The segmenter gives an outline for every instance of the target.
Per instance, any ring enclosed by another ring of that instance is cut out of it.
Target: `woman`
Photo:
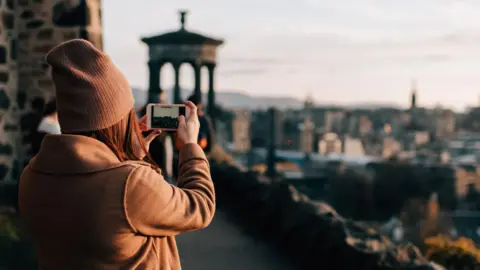
[[[186,103],[192,113],[188,119],[179,118],[178,136],[186,143],[180,152],[180,173],[176,187],[167,183],[154,163],[147,157],[148,145],[161,132],[153,131],[145,140],[141,136],[141,127],[145,128],[145,117],[138,124],[133,105],[133,96],[127,80],[106,55],[98,50],[89,42],[77,39],[61,44],[48,53],[46,60],[52,68],[52,78],[55,84],[61,135],[47,135],[44,139],[40,151],[23,172],[20,183],[19,200],[20,212],[32,237],[41,269],[181,269],[174,236],[184,232],[204,228],[211,222],[215,211],[215,196],[207,160],[202,150],[196,143],[199,130],[199,122],[195,107],[191,102]]]

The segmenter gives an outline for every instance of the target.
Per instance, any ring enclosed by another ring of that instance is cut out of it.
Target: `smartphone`
[[[187,109],[185,105],[181,104],[147,104],[147,129],[159,129],[167,131],[173,131],[177,130],[178,126],[178,120],[179,116],[183,115],[184,117],[188,117],[187,113]]]

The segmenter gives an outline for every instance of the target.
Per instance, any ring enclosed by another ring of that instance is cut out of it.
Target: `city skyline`
[[[318,1],[309,0],[293,1],[283,0],[247,1],[226,3],[219,0],[205,0],[200,3],[192,0],[180,0],[173,3],[162,3],[151,0],[139,0],[135,3],[123,0],[103,0],[103,16],[105,49],[124,72],[133,86],[146,89],[148,83],[147,62],[147,47],[139,41],[140,37],[175,30],[179,28],[178,9],[188,9],[187,29],[226,39],[226,44],[219,49],[219,65],[216,82],[218,90],[244,92],[254,96],[290,96],[301,99],[311,93],[317,103],[355,104],[364,102],[371,103],[394,103],[407,107],[410,100],[410,86],[412,78],[417,81],[417,105],[422,106],[433,106],[438,103],[457,110],[478,104],[480,78],[476,73],[480,68],[480,1],[429,0],[420,1],[368,0],[361,1],[345,0],[340,2],[332,0]],[[182,87],[193,89],[193,71],[186,66],[182,68]],[[162,88],[170,88],[173,84],[173,72],[168,66],[162,73]]]

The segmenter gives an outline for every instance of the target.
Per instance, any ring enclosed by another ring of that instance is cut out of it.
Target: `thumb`
[[[184,126],[185,124],[185,116],[181,115],[178,117],[178,126]]]
[[[162,131],[157,129],[158,130],[155,130],[145,137],[145,143],[148,145],[157,137],[162,133]]]

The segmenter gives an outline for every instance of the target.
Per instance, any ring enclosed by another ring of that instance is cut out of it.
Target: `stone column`
[[[22,111],[22,130],[25,134],[31,127],[26,125],[37,112],[33,113],[35,106],[34,102],[39,104],[54,97],[54,87],[50,77],[49,67],[44,60],[45,54],[54,46],[64,41],[76,38],[81,38],[89,40],[99,49],[103,49],[101,18],[101,0],[44,0],[42,1],[16,1],[16,24],[18,28],[18,79],[19,102],[19,106]],[[28,138],[24,138],[27,149],[30,143]]]
[[[194,67],[195,81],[194,95],[200,100],[202,100],[201,85],[201,72],[202,64],[198,61],[194,63]]]
[[[19,119],[17,101],[17,48],[15,15],[14,6],[14,1],[5,1],[0,7],[0,11],[3,20],[0,23],[0,57],[0,184],[7,183],[15,183],[21,173],[19,164],[21,140],[19,124]]]
[[[211,64],[207,66],[208,70],[209,78],[208,101],[208,103],[207,112],[211,119],[215,129],[216,126],[215,115],[215,102],[214,81],[214,76],[216,64]]]
[[[180,79],[181,75],[180,71],[181,65],[183,63],[173,63],[174,73],[174,88],[173,103],[175,104],[179,104],[183,102],[182,100],[180,83]]]
[[[149,69],[149,81],[148,98],[147,103],[159,103],[160,101],[160,95],[162,91],[160,85],[160,71],[163,64],[163,63],[156,61],[149,61],[148,65]]]

